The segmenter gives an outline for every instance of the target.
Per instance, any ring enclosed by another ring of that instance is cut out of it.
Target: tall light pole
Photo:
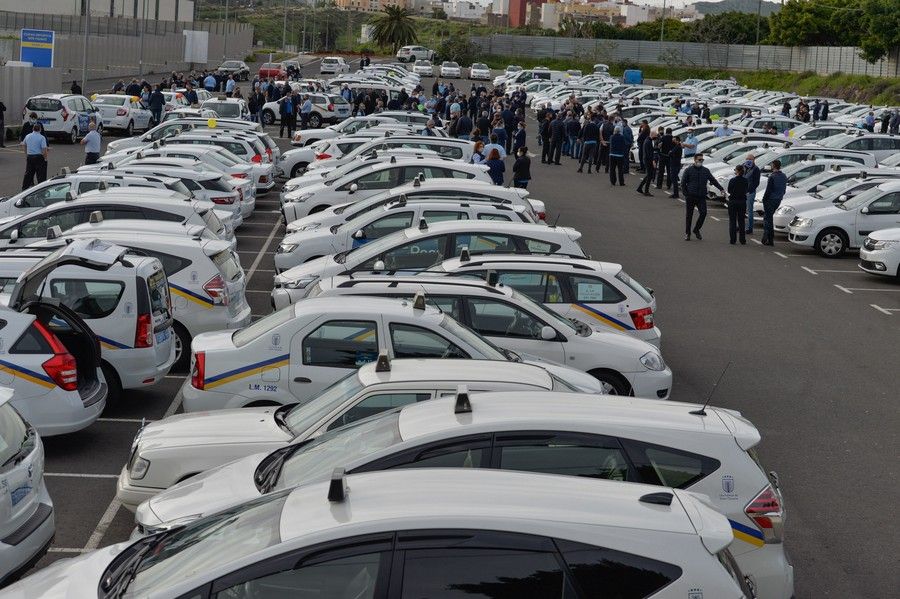
[[[759,0],[758,3],[757,20],[756,25],[756,36],[757,58],[757,71],[760,66],[760,59],[761,49],[759,45],[760,35],[761,6],[762,0]]]
[[[286,35],[287,13],[287,0],[285,0],[284,3],[283,27],[282,44],[282,52],[286,51]]]
[[[662,14],[661,23],[660,44],[662,44],[664,40],[665,15],[666,9],[666,0],[663,0]]]
[[[229,0],[225,0],[225,27],[223,49],[223,63],[227,58],[227,47],[228,33],[227,29],[228,23],[228,16]]]
[[[81,84],[83,93],[87,93],[87,57],[88,37],[88,33],[90,22],[90,0],[85,0],[85,19],[83,37],[83,59]]]
[[[142,80],[144,74],[143,67],[144,43],[144,37],[146,26],[147,0],[142,0],[142,19],[140,22],[141,29],[140,36],[140,45],[139,68],[139,76]]]

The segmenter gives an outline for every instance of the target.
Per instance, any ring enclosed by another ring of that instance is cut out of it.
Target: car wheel
[[[101,370],[106,381],[107,387],[106,410],[116,406],[120,400],[122,395],[122,388],[120,380],[115,370],[111,365],[104,361],[101,364]]]
[[[589,372],[590,374],[600,381],[605,393],[611,395],[627,396],[632,394],[632,390],[631,386],[626,379],[619,374],[613,371],[605,369],[596,369]]]
[[[129,137],[133,136],[134,125],[133,121],[129,121],[129,122],[125,130],[125,135]]]
[[[275,123],[275,116],[273,112],[267,109],[263,111],[262,116],[263,124],[270,126]]]
[[[305,171],[308,166],[308,163],[298,163],[292,167],[291,172],[291,179],[301,175]]]
[[[179,323],[174,323],[174,329],[175,335],[174,339],[175,349],[175,361],[171,368],[172,373],[181,374],[188,372],[191,354],[190,349],[192,339],[188,331]]]
[[[847,234],[843,230],[832,228],[823,231],[818,234],[815,241],[815,249],[821,256],[829,258],[836,258],[842,256],[846,251],[849,241]]]
[[[316,113],[312,113],[309,118],[308,124],[310,128],[317,129],[321,128],[322,122],[322,118],[320,114]]]
[[[72,130],[71,131],[69,139],[69,143],[73,144],[77,143],[78,135],[78,130],[77,126],[73,126]]]

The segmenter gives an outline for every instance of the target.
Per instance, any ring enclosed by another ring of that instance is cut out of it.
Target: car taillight
[[[630,311],[630,315],[636,329],[639,330],[643,330],[652,329],[654,326],[653,309],[648,307],[641,309]]]
[[[151,315],[148,313],[138,315],[136,323],[135,336],[135,340],[134,344],[135,348],[148,348],[153,346],[153,328]]]
[[[69,115],[68,111],[63,107],[61,110],[61,112],[62,120],[65,121],[68,119]]]
[[[315,159],[317,160],[321,160],[328,159],[332,157],[330,154],[324,153],[319,153],[315,155]]]
[[[77,391],[77,364],[74,358],[58,338],[38,321],[34,321],[32,325],[49,345],[55,355],[42,364],[44,370],[57,386],[67,391]]]
[[[272,153],[272,149],[267,147],[265,151],[268,157],[271,159]]]
[[[251,162],[256,163],[258,164],[262,162],[262,157],[260,154],[256,154],[251,158]]]
[[[783,519],[784,515],[781,503],[781,498],[771,485],[767,485],[745,508],[745,512],[762,531],[766,543],[780,543],[783,538]]]
[[[214,304],[227,305],[228,301],[225,282],[221,275],[217,274],[203,285],[203,289],[213,300]]]
[[[538,211],[537,216],[540,221],[545,221],[546,219],[546,213],[544,212],[539,212]]]
[[[127,113],[126,109],[122,108],[118,108],[116,114],[118,116],[125,116],[128,114]]]
[[[211,198],[212,202],[218,205],[232,205],[234,202],[234,198],[230,196],[224,197],[215,197]]]
[[[245,173],[237,173],[230,175],[234,178],[242,179],[246,179],[247,178],[247,174]]]
[[[205,352],[196,352],[193,357],[193,365],[191,373],[191,385],[198,390],[203,390],[205,383],[204,379],[205,377]]]
[[[333,112],[334,110],[334,105],[335,104],[331,103],[327,105],[327,109],[329,112]]]

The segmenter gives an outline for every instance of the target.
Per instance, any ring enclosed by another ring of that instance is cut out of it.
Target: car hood
[[[328,255],[304,263],[286,270],[275,277],[276,281],[284,280],[288,281],[300,279],[313,276],[331,276],[342,271],[344,266],[335,262],[332,255]]]
[[[132,543],[124,542],[70,558],[59,560],[16,583],[3,589],[3,596],[9,599],[32,599],[38,597],[42,599],[78,599],[97,596],[97,591],[101,576],[108,565],[120,552]]]
[[[841,208],[838,208],[828,202],[828,205],[823,207],[810,209],[801,211],[795,215],[799,217],[813,219],[818,218],[826,218],[835,216],[847,212]]]
[[[281,244],[299,244],[301,245],[328,238],[335,238],[336,234],[332,234],[329,227],[320,227],[316,229],[293,232],[285,235],[282,240]]]
[[[289,233],[298,232],[302,227],[309,226],[311,231],[314,228],[329,227],[335,223],[335,219],[339,219],[341,216],[336,213],[336,209],[350,205],[350,203],[344,203],[329,207],[317,213],[311,214],[288,223],[286,231]]]
[[[538,366],[542,368],[566,382],[576,387],[582,392],[587,393],[602,394],[604,393],[602,385],[596,378],[589,374],[579,370],[531,355],[517,352],[524,363]]]
[[[135,517],[136,521],[145,526],[155,526],[191,516],[201,515],[206,516],[258,497],[260,494],[254,482],[254,474],[261,460],[267,456],[268,452],[254,454],[207,471],[175,485],[153,497],[139,506]]]
[[[262,407],[222,410],[175,415],[147,425],[141,430],[139,445],[141,454],[145,455],[156,449],[170,449],[176,447],[214,445],[253,444],[289,441],[293,436],[278,425],[273,415],[277,407]]]
[[[318,182],[310,182],[310,184],[285,194],[284,199],[285,202],[290,202],[300,196],[307,194],[316,194],[328,190],[330,187],[320,181]]]
[[[891,228],[889,229],[885,229],[874,231],[867,236],[870,238],[877,241],[896,241],[900,240],[900,228]]]
[[[313,184],[320,184],[327,173],[324,171],[317,171],[312,173],[308,173],[292,178],[285,183],[285,187],[289,186],[306,187]],[[288,150],[285,154],[286,157],[292,153],[297,153],[305,151],[312,151],[304,149],[292,150]]]

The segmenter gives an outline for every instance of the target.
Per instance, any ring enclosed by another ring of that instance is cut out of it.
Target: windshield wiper
[[[128,587],[136,576],[145,555],[157,547],[159,543],[173,531],[183,527],[176,527],[159,534],[142,539],[132,546],[136,552],[120,566],[115,577],[102,581],[101,588],[105,593],[104,598],[109,599],[118,599],[123,596]]]
[[[287,404],[279,407],[273,414],[274,419],[277,425],[284,430],[292,435],[295,433],[286,422],[286,416],[288,412],[295,407],[295,404]]]
[[[334,257],[334,261],[339,264],[343,264],[345,263],[348,252],[347,251],[336,254]]]

